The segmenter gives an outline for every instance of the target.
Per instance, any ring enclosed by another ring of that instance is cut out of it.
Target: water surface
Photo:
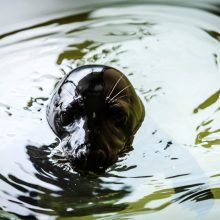
[[[1,144],[0,149],[0,217],[8,219],[168,219],[217,219],[220,215],[220,159],[220,6],[217,1],[194,1],[194,3],[174,1],[138,1],[134,4],[130,1],[97,1],[89,2],[53,1],[48,0],[37,5],[35,0],[27,4],[23,1],[19,5],[16,0],[11,20],[6,9],[11,7],[3,0],[2,16],[4,23],[0,30],[0,118],[1,122],[0,129]],[[45,111],[49,96],[57,82],[72,69],[78,66],[93,63],[110,65],[124,72],[131,81],[145,103],[146,115],[145,120],[133,143],[134,150],[121,159],[104,174],[97,176],[84,176],[66,171],[50,163],[47,156],[52,148],[58,145],[59,141],[49,127],[46,120]]]

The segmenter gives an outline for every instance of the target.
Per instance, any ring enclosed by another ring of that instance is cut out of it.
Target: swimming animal
[[[115,68],[103,65],[86,65],[74,69],[61,80],[56,87],[52,95],[49,103],[47,107],[47,119],[50,126],[56,135],[60,138],[62,148],[66,157],[75,170],[80,170],[93,171],[104,170],[111,165],[115,163],[120,155],[132,149],[132,143],[135,134],[143,121],[145,113],[143,104],[129,80],[124,74]]]

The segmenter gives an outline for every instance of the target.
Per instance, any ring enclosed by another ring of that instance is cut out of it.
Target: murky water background
[[[218,1],[171,1],[151,2],[138,0],[135,4],[130,1],[77,1],[46,1],[14,2],[14,7],[2,0],[1,8],[0,49],[0,140],[0,217],[7,219],[167,219],[217,219],[220,215],[220,58],[220,5]],[[118,68],[128,76],[144,101],[147,114],[145,120],[134,141],[134,150],[124,157],[105,174],[96,177],[92,176],[88,177],[66,172],[48,163],[48,147],[56,146],[58,141],[46,122],[45,109],[48,99],[57,81],[72,69],[80,65],[93,63],[106,64]],[[10,8],[11,14],[6,10]]]

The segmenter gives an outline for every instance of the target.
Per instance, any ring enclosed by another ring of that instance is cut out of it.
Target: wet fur
[[[142,122],[144,117],[144,107],[133,86],[124,74],[114,68],[102,65],[87,65],[75,69],[62,79],[53,92],[50,102],[47,108],[47,119],[50,126],[55,133],[61,140],[61,146],[67,158],[71,163],[75,170],[96,170],[105,169],[117,161],[118,157],[125,152],[131,149],[132,142],[135,134]]]

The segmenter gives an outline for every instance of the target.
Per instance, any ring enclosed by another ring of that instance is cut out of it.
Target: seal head
[[[61,145],[67,158],[71,163],[75,170],[89,170],[93,171],[105,169],[117,161],[118,157],[125,152],[131,149],[131,145],[135,134],[142,122],[144,117],[144,107],[140,99],[137,95],[133,87],[125,75],[114,68],[102,65],[84,65],[73,70],[60,81],[56,87],[49,104],[47,107],[47,119],[50,126],[55,133],[61,140]]]

